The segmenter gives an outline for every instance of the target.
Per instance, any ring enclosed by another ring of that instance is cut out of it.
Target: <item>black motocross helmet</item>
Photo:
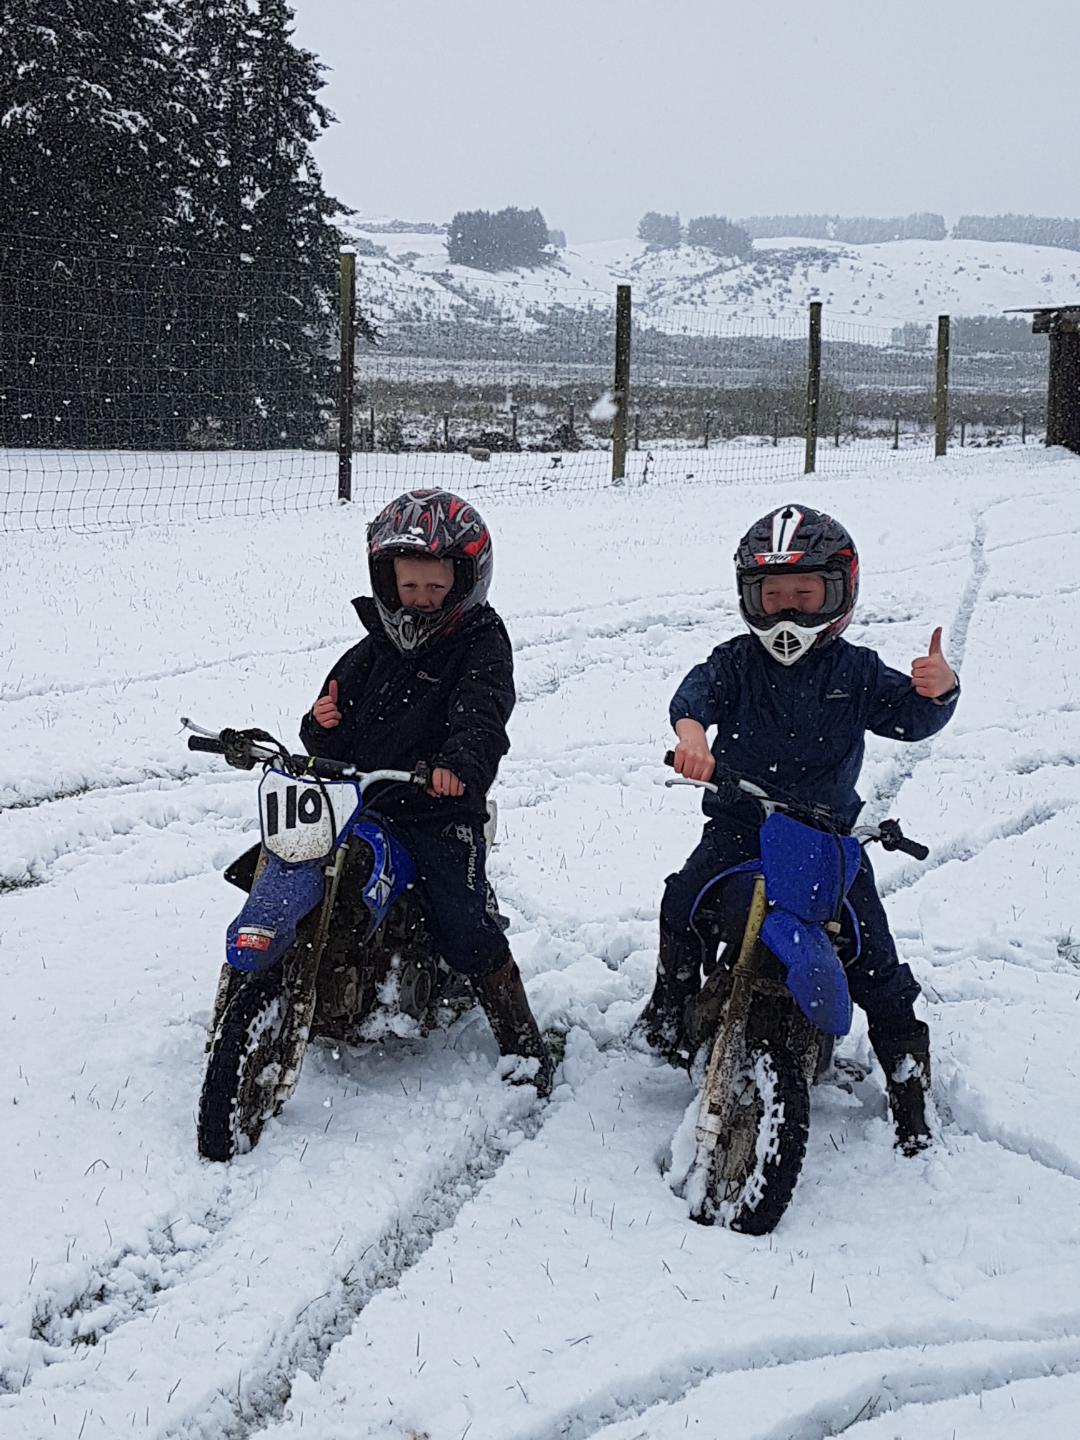
[[[858,594],[859,561],[855,543],[846,528],[830,516],[806,506],[786,505],[760,518],[740,540],[735,557],[740,611],[745,622],[775,660],[790,666],[815,647],[821,648],[841,634],[851,620]],[[762,602],[762,584],[767,577],[805,571],[820,575],[826,587],[823,607],[813,614],[791,609],[767,615]]]
[[[385,632],[398,651],[413,653],[457,626],[467,612],[485,603],[493,572],[493,550],[490,534],[481,516],[468,502],[443,489],[409,491],[390,502],[370,524],[367,533],[368,564],[373,596]],[[424,556],[452,561],[454,572],[453,585],[438,611],[421,611],[401,605],[393,566],[394,556]]]

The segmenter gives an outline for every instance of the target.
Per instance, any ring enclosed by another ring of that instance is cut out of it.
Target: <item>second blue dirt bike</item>
[[[895,819],[844,834],[822,810],[770,797],[760,786],[731,772],[718,772],[713,782],[668,779],[667,785],[691,784],[712,790],[727,808],[740,805],[758,810],[760,855],[715,876],[696,899],[693,920],[710,953],[704,985],[684,1013],[683,1045],[692,1069],[701,1079],[693,1160],[679,1187],[695,1220],[753,1234],[767,1234],[778,1224],[793,1196],[808,1142],[810,1087],[829,1065],[834,1039],[849,1033],[853,1007],[838,947],[843,937],[857,956],[858,924],[846,896],[861,863],[863,845],[874,842],[925,860],[928,848],[905,837]]]

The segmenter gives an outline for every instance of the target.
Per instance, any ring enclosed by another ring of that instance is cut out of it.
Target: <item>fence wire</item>
[[[327,453],[334,418],[331,346],[337,318],[327,311],[324,335],[312,334],[306,347],[292,344],[288,314],[302,303],[293,294],[296,267],[271,259],[170,253],[131,246],[93,248],[0,234],[0,529],[88,527],[297,507],[330,498],[335,466]]]
[[[81,528],[303,508],[336,503],[338,488],[336,256],[329,257],[322,311],[295,294],[295,269],[282,260],[64,246],[55,242],[0,235],[0,530]],[[611,483],[616,295],[574,283],[556,266],[515,279],[437,265],[409,270],[384,255],[358,255],[357,302],[365,322],[356,340],[351,472],[353,500],[370,507],[407,488],[445,484],[481,497],[607,488]],[[738,313],[682,303],[671,279],[638,283],[634,290],[625,484],[753,481],[802,475],[806,443],[807,315]],[[933,453],[934,355],[930,326],[882,328],[824,311],[816,471],[831,474]],[[1045,346],[1014,354],[979,351],[958,328],[952,354],[951,443],[989,444],[1036,439],[1044,422]]]

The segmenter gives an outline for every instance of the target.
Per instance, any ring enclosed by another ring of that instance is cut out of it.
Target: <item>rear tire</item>
[[[277,1110],[275,1095],[282,1068],[280,1045],[287,1007],[280,966],[265,974],[251,976],[239,985],[229,999],[212,1040],[199,1105],[197,1132],[199,1155],[211,1161],[226,1161],[255,1147],[265,1123]]]
[[[805,1155],[809,1124],[809,1087],[801,1068],[785,1048],[775,1045],[753,1049],[735,1081],[736,1093],[733,1120],[726,1135],[720,1136],[709,1172],[703,1213],[693,1218],[720,1223],[735,1231],[761,1236],[775,1229],[791,1201]]]

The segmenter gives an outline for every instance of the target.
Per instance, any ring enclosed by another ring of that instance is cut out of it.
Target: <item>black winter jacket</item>
[[[838,639],[787,667],[772,658],[754,636],[742,635],[720,645],[684,678],[670,704],[671,725],[686,717],[718,729],[711,748],[718,764],[744,775],[774,793],[782,791],[807,804],[825,805],[844,826],[853,825],[863,804],[855,790],[863,762],[866,730],[889,739],[920,741],[942,729],[954,712],[959,688],[937,701],[918,695],[909,677],[885,665],[875,651]],[[711,792],[704,792],[703,808],[709,816],[724,813]]]
[[[368,796],[387,816],[484,819],[487,794],[509,744],[505,727],[515,702],[511,645],[501,618],[488,604],[468,612],[460,627],[413,654],[401,654],[384,634],[373,600],[364,596],[352,602],[368,635],[341,657],[327,677],[320,694],[327,694],[330,680],[337,680],[341,725],[324,730],[309,711],[301,723],[300,736],[309,754],[354,764],[365,770],[380,768],[410,769],[421,760],[450,769],[466,786],[462,797],[431,797],[416,787],[394,786]]]

